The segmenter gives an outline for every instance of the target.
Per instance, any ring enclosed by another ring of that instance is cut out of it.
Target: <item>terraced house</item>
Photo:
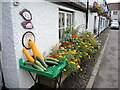
[[[120,22],[120,2],[116,3],[109,3],[110,10],[111,14],[111,19],[114,20],[118,20],[119,24]]]
[[[34,82],[31,78],[28,72],[20,68],[19,63],[19,59],[21,58],[25,59],[24,54],[23,56],[22,50],[23,46],[29,49],[29,46],[27,45],[28,39],[29,38],[33,40],[36,44],[41,52],[41,53],[46,55],[50,52],[50,47],[61,41],[63,37],[63,30],[64,30],[68,27],[72,29],[74,25],[76,28],[77,26],[82,25],[90,32],[92,33],[94,37],[98,36],[104,29],[108,27],[109,23],[109,11],[108,6],[105,0],[68,0],[64,1],[60,0],[61,1],[57,2],[53,0],[33,0],[27,1],[29,0],[24,0],[24,2],[21,0],[7,0],[7,2],[5,1],[0,2],[1,14],[0,23],[0,40],[1,44],[0,47],[1,49],[0,54],[1,66],[6,87],[11,88],[29,88],[33,86]],[[35,73],[31,73],[34,75],[35,77]],[[80,31],[82,31],[81,28]]]

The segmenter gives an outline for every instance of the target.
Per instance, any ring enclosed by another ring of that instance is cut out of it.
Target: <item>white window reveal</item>
[[[68,11],[59,10],[59,36],[60,42],[62,40],[63,36],[63,30],[67,30],[65,29],[68,28],[72,29],[73,21],[73,13]]]

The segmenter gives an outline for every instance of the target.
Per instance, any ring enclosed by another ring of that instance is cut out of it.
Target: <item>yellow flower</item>
[[[71,51],[71,49],[67,49],[70,51]]]
[[[74,64],[76,63],[72,61],[70,63]]]
[[[86,44],[85,47],[88,47]]]
[[[63,52],[60,54],[68,54],[68,52]]]
[[[79,45],[78,47],[80,47]]]
[[[79,57],[82,58],[82,56]]]
[[[85,55],[88,55],[88,53],[84,52]]]
[[[77,68],[80,68],[80,65],[77,65]]]
[[[61,50],[65,50],[65,48],[63,47],[61,47]]]
[[[56,46],[59,46],[60,44],[61,43],[57,43]]]
[[[73,50],[72,52],[73,54],[77,54],[76,50]]]
[[[86,36],[89,37],[89,35]]]
[[[81,71],[84,71],[82,70],[84,69],[80,68]]]
[[[66,69],[62,69],[65,71],[66,71]]]
[[[55,49],[55,47],[53,46],[50,48]]]
[[[91,59],[90,55],[88,55],[88,59]]]
[[[64,56],[59,56],[61,58]]]

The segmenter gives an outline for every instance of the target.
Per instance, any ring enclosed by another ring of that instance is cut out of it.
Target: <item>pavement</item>
[[[106,46],[104,50],[103,57],[102,55],[101,61],[98,72],[95,78],[92,88],[118,88],[118,61],[119,59],[120,60],[119,58],[118,60],[118,35],[119,30],[111,30],[109,34],[108,40],[106,44]]]
[[[1,64],[0,66],[0,90],[2,89],[2,81],[1,70]],[[1,50],[0,52],[0,58],[1,56]],[[1,57],[0,59],[1,61]]]

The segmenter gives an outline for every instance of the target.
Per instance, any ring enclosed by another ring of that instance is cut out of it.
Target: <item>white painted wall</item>
[[[19,84],[18,77],[18,72],[16,71],[18,71],[16,63],[14,43],[14,42],[13,38],[14,40],[13,31],[12,25],[11,12],[11,3],[7,2],[3,2],[2,5],[2,43],[3,47],[2,56],[2,67],[5,80],[6,84],[6,86],[13,88],[11,87],[13,87],[17,88]]]
[[[90,13],[89,11],[88,16],[88,31],[93,33],[94,25],[94,15],[95,17],[94,13]]]
[[[82,24],[86,24],[86,13],[84,13],[79,11],[75,11],[74,14],[74,23],[77,27],[78,26]]]
[[[36,38],[34,39],[36,40],[35,42],[41,52],[41,53],[49,51],[50,47],[55,44],[58,43],[58,12],[58,8],[54,4],[47,2],[39,2],[25,3],[21,2],[20,1],[19,6],[13,6],[13,3],[4,2],[2,8],[3,14],[2,12],[3,20],[3,24],[2,22],[3,30],[2,34],[3,36],[3,40],[2,38],[3,44],[3,62],[2,62],[4,73],[5,80],[7,87],[12,88],[29,88],[34,84],[31,78],[28,73],[28,72],[19,68],[19,58],[21,58],[21,57],[25,59],[22,52],[22,47],[23,49],[22,42],[22,37],[25,32],[29,30],[25,30],[21,25],[21,22],[25,20],[19,15],[19,13],[20,11],[25,8],[31,11],[33,18],[32,22],[34,26],[34,29],[31,29],[30,32],[31,30],[34,34]]]

